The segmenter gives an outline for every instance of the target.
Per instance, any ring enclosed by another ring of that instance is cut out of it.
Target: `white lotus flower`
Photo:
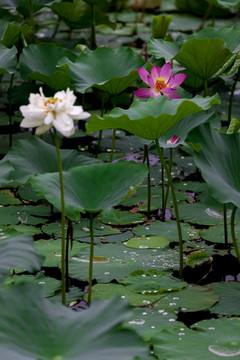
[[[24,118],[19,126],[29,128],[37,127],[36,132],[37,136],[43,134],[53,126],[58,131],[65,136],[68,137],[74,134],[75,131],[73,119],[77,120],[84,119],[90,116],[90,113],[84,112],[82,106],[74,106],[76,99],[76,97],[68,87],[67,91],[58,91],[53,97],[45,97],[42,88],[40,88],[40,94],[30,94],[29,101],[29,105],[20,106],[20,110]]]

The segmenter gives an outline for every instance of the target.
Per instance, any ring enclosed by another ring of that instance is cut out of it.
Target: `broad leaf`
[[[184,43],[181,48],[178,54],[173,58],[203,80],[207,80],[211,78],[223,65],[226,61],[230,58],[231,54],[230,50],[226,48],[226,45],[224,40],[216,38],[215,39],[206,38],[202,39],[191,39]]]
[[[25,140],[19,140],[11,149],[0,163],[0,171],[6,169],[7,161],[12,165],[15,171],[12,175],[12,180],[14,179],[14,184],[22,184],[26,183],[30,176],[41,173],[58,172],[58,167],[56,149],[55,147],[43,141],[38,136],[33,136]],[[62,149],[61,152],[61,157],[63,170],[67,170],[73,167],[95,163],[99,163],[100,161],[96,159],[90,158],[80,154],[73,150]],[[7,184],[11,185],[12,181]]]
[[[116,108],[109,114],[103,116],[102,118],[94,114],[87,125],[87,132],[90,133],[97,130],[110,129],[122,129],[130,132],[145,139],[153,140],[158,139],[163,135],[181,120],[188,115],[200,112],[209,109],[211,105],[220,103],[218,95],[204,98],[197,96],[192,99],[168,99],[163,96],[156,98],[151,98],[146,102],[135,102],[127,111],[120,108]]]
[[[10,49],[0,44],[0,75],[3,74],[7,73],[12,74],[16,71],[17,59],[17,50],[14,46]]]
[[[0,277],[6,273],[10,270],[17,269],[24,269],[30,272],[33,272],[39,270],[44,258],[42,255],[38,254],[34,247],[32,237],[28,235],[19,235],[11,236],[11,233],[0,237]]]
[[[133,188],[141,182],[147,175],[147,168],[143,165],[138,164],[131,162],[125,162],[121,161],[113,164],[99,164],[79,167],[71,169],[67,172],[63,172],[66,214],[71,220],[79,220],[79,212],[84,212],[86,211],[94,213],[106,208],[111,207],[119,203],[122,198]],[[58,209],[61,210],[61,200],[59,184],[59,173],[53,173],[51,174],[38,175],[31,178],[31,183],[35,191],[43,196]]]
[[[210,2],[211,3],[216,6],[224,7],[228,8],[231,7],[235,7],[240,5],[240,1],[238,0],[209,0]]]
[[[33,360],[37,359],[56,360],[64,359],[73,360],[127,360],[131,359],[135,356],[146,356],[146,346],[138,336],[133,332],[122,328],[120,324],[130,316],[129,308],[126,303],[115,298],[110,301],[99,302],[91,305],[91,308],[81,313],[75,313],[59,304],[53,303],[43,297],[43,293],[39,288],[31,285],[22,283],[13,287],[6,292],[0,292],[0,315],[1,319],[0,332],[0,349],[2,358],[10,360]]]
[[[205,28],[195,34],[189,35],[186,39],[186,41],[192,39],[206,39],[204,38],[216,39],[216,38],[224,40],[226,44],[226,46],[231,52],[235,53],[239,51],[240,51],[239,39],[240,35],[240,30],[239,26],[234,26],[232,27],[215,27]]]
[[[148,51],[157,59],[163,58],[166,59],[170,60],[171,59],[178,53],[180,49],[180,45],[179,45],[175,42],[166,41],[162,39],[150,39],[148,43]]]
[[[84,53],[73,62],[70,58],[65,58],[59,61],[59,66],[65,69],[69,68],[71,81],[75,84],[77,90],[82,93],[92,87],[98,88],[107,93],[113,95],[119,94],[132,84],[132,82],[138,78],[138,74],[137,69],[143,65],[143,61],[141,57],[133,52],[133,50],[129,48],[121,47],[117,49],[112,49],[103,47],[97,49],[91,53]]]
[[[220,134],[211,128],[210,124],[204,124],[191,134],[191,138],[193,142],[199,142],[202,146],[200,152],[195,154],[194,158],[196,165],[200,168],[202,175],[208,186],[210,195],[218,201],[222,203],[228,203],[230,202],[234,204],[238,207],[240,207],[240,168],[239,164],[240,142],[240,133],[230,135]]]
[[[190,360],[201,360],[204,358],[208,360],[215,360],[223,358],[230,357],[237,360],[240,354],[239,336],[240,326],[240,318],[221,318],[202,321],[197,324],[192,326],[192,329],[182,328],[180,332],[179,329],[167,329],[160,332],[150,340],[154,345],[155,354],[160,358],[170,360],[177,360],[181,359]]]
[[[20,73],[24,80],[38,80],[46,84],[50,87],[55,90],[61,90],[71,86],[69,75],[65,73],[60,69],[56,68],[56,64],[60,58],[67,56],[73,61],[77,56],[71,51],[60,47],[54,44],[47,44],[43,43],[38,45],[32,44],[25,48],[24,48],[22,53],[20,57]]]

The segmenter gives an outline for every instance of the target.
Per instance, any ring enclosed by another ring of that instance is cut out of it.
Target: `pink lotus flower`
[[[173,145],[177,143],[179,139],[180,138],[176,135],[174,135],[171,139],[167,140],[167,145]]]
[[[158,97],[164,95],[170,99],[180,99],[179,95],[175,93],[176,87],[180,85],[185,79],[187,75],[182,73],[177,75],[173,74],[171,75],[172,68],[169,62],[162,66],[162,68],[155,66],[152,67],[151,71],[151,75],[143,68],[138,68],[138,72],[140,77],[146,84],[150,86],[150,88],[141,88],[136,91],[135,95],[142,98],[151,97]]]

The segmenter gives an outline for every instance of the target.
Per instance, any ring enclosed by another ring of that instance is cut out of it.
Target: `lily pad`
[[[124,129],[142,138],[150,140],[155,140],[159,138],[185,117],[191,114],[197,113],[209,109],[213,105],[219,103],[219,98],[217,94],[216,96],[203,98],[199,96],[197,96],[192,99],[168,99],[163,96],[156,98],[151,98],[144,102],[136,102],[127,110],[116,108],[109,114],[103,116],[102,118],[94,114],[87,125],[87,132],[90,133],[97,130],[112,129]]]
[[[135,356],[146,356],[147,350],[141,339],[134,333],[121,327],[122,322],[126,320],[130,315],[129,308],[126,303],[115,298],[110,301],[100,302],[91,305],[91,309],[85,311],[80,314],[76,314],[59,304],[53,303],[43,297],[43,293],[39,288],[31,285],[22,283],[13,287],[7,292],[1,292],[0,296],[1,312],[0,316],[2,320],[0,329],[1,339],[0,346],[1,356],[6,359],[12,360],[16,359],[23,360],[27,357],[30,360],[43,358],[47,360],[53,359],[57,360],[65,358],[72,360],[81,359],[88,360],[127,360]],[[15,319],[13,325],[11,318]],[[91,339],[89,339],[89,334],[92,334]]]
[[[172,292],[154,304],[155,309],[163,309],[167,311],[176,311],[191,312],[205,310],[211,308],[218,300],[219,302],[219,297],[217,293],[210,288],[205,286],[189,285],[188,287],[176,292]]]
[[[189,222],[194,224],[213,225],[217,224],[221,224],[224,222],[223,217],[223,210],[220,205],[218,208],[214,207],[209,207],[205,205],[207,204],[201,203],[195,203],[193,204],[179,204],[178,209],[179,207],[180,218],[186,222]]]
[[[150,341],[153,336],[163,330],[167,328],[175,328],[180,329],[185,328],[184,324],[176,320],[176,314],[169,312],[159,312],[155,310],[146,308],[134,308],[133,311],[133,315],[130,320],[125,323],[125,326],[130,329],[134,329],[145,341]]]
[[[142,214],[138,213],[134,214],[128,211],[122,211],[114,210],[111,214],[107,214],[103,212],[99,215],[99,219],[102,223],[114,225],[121,225],[119,226],[125,225],[138,224],[143,222],[146,221],[146,217]]]
[[[196,250],[198,251],[194,251],[189,254],[186,259],[186,264],[191,267],[194,268],[207,262],[210,263],[212,262],[212,257],[209,257],[209,256],[205,251],[201,250]]]
[[[14,196],[14,195],[11,191],[6,189],[7,190],[1,190],[0,193],[0,201],[1,205],[15,205],[22,204],[22,202]]]
[[[144,235],[148,237],[151,236],[160,236],[158,235],[165,237],[171,242],[178,242],[177,226],[175,221],[169,221],[163,222],[159,221],[155,221],[142,226],[138,226],[133,229],[133,233],[139,236]],[[187,224],[181,224],[181,227],[183,235],[183,239],[186,240],[191,240],[195,238],[199,238],[200,237],[198,231],[192,227]]]
[[[187,328],[183,330],[175,329],[167,329],[160,332],[150,340],[153,342],[155,354],[160,357],[170,360],[184,359],[189,360],[201,360],[203,357],[209,360],[216,360],[220,358],[232,357],[234,359],[238,359],[240,352],[239,336],[240,326],[240,318],[222,318],[218,319],[214,319],[202,321],[196,326],[195,324],[191,330]]]
[[[127,289],[137,293],[149,295],[150,294],[163,294],[168,293],[171,291],[175,291],[180,290],[187,286],[187,283],[179,279],[175,278],[169,273],[163,271],[153,270],[143,271],[145,270],[138,270],[120,280],[123,285],[127,286]]]
[[[69,69],[71,81],[76,85],[76,90],[82,93],[92,87],[97,88],[111,95],[119,94],[132,84],[132,82],[138,78],[138,74],[137,69],[143,65],[143,61],[141,57],[133,52],[133,50],[129,48],[123,47],[116,49],[101,47],[90,53],[84,53],[73,62],[71,59],[65,58],[59,61],[58,65],[64,69]],[[93,71],[92,69],[97,69],[97,71]]]
[[[139,238],[135,237],[130,239],[129,240],[124,242],[123,244],[127,247],[139,249],[157,249],[162,248],[170,244],[168,239],[161,236],[151,236],[147,237],[144,235],[143,235]]]
[[[97,164],[73,168],[63,173],[65,201],[66,215],[69,219],[75,220],[79,220],[79,213],[87,211],[95,213],[101,210],[115,205],[120,202],[123,197],[127,195],[130,190],[140,183],[147,174],[147,168],[143,165],[138,164],[131,162],[126,162],[120,161],[116,163],[106,164]],[[57,208],[61,211],[61,199],[59,185],[59,173],[38,175],[31,178],[31,183],[37,194],[42,195]]]
[[[23,205],[25,206],[18,206],[0,207],[0,218],[1,224],[7,224],[5,225],[15,224],[22,223],[20,224],[35,225],[44,223],[48,220],[42,217],[42,216],[46,217],[45,216],[49,215],[50,211],[50,207],[42,206],[43,205],[34,206],[28,205],[30,206]]]
[[[223,282],[221,283],[211,284],[211,288],[218,293],[220,298],[218,303],[214,305],[211,309],[211,312],[224,315],[240,315],[240,307],[239,303],[240,289],[240,283],[238,282]]]
[[[208,229],[202,230],[200,232],[200,237],[210,242],[217,243],[225,243],[224,229],[222,225],[216,225]],[[236,224],[235,227],[235,233],[237,238],[239,238],[240,236],[240,228],[239,224]],[[228,232],[229,236],[228,241],[230,244],[232,241],[230,234],[230,228],[228,228]]]
[[[143,306],[150,305],[161,297],[160,295],[146,295],[138,294],[129,290],[128,289],[128,288],[120,284],[97,284],[93,286],[92,291],[92,296],[93,300],[103,300],[110,299],[115,295],[119,295],[122,299],[126,299],[131,305],[136,306]],[[84,296],[87,297],[87,295]]]

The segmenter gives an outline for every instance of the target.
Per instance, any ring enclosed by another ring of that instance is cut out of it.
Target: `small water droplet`
[[[40,285],[46,284],[46,282],[42,281],[38,282]]]
[[[133,325],[143,325],[145,322],[145,320],[141,319],[138,319],[130,321],[129,320],[128,324]]]

